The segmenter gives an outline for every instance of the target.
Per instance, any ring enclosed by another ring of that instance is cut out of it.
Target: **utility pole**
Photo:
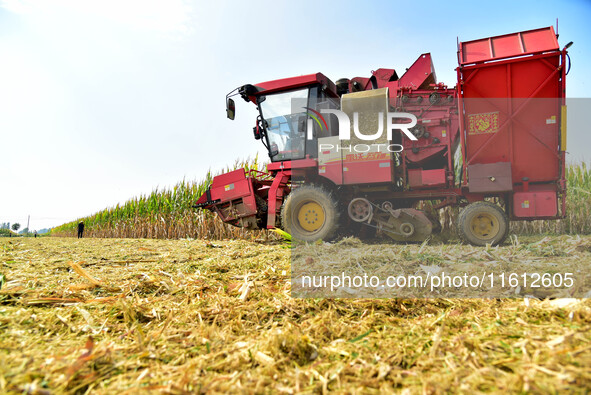
[[[28,215],[27,228],[26,227],[28,233],[29,231],[30,216],[31,215]]]

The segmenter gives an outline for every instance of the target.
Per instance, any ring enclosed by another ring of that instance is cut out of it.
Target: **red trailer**
[[[211,186],[195,205],[216,212],[227,223],[252,229],[282,227],[296,239],[307,241],[332,238],[339,234],[378,231],[398,241],[421,241],[439,228],[437,217],[420,209],[428,200],[435,210],[449,206],[463,206],[458,219],[459,233],[465,241],[477,245],[501,243],[507,235],[510,220],[558,219],[565,216],[565,144],[566,140],[565,67],[568,43],[561,51],[553,27],[458,43],[457,85],[451,88],[437,81],[430,54],[421,54],[412,66],[400,77],[394,69],[378,69],[368,78],[339,79],[336,84],[320,73],[243,86],[230,93],[227,98],[228,118],[234,119],[235,104],[231,96],[238,95],[257,106],[259,113],[253,133],[268,149],[271,162],[266,172],[238,170],[215,177]]]

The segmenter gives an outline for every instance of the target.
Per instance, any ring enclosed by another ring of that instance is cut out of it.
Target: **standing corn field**
[[[203,194],[213,178],[212,171],[208,171],[205,179],[200,182],[192,182],[183,180],[171,188],[167,189],[156,189],[149,194],[133,198],[122,205],[118,204],[89,216],[62,225],[53,229],[51,233],[54,236],[75,236],[77,224],[82,220],[86,224],[85,232],[88,237],[143,238],[175,239],[188,237],[210,239],[236,238],[247,239],[254,239],[260,237],[262,232],[251,232],[225,224],[209,212],[196,210],[192,207],[197,198]],[[225,171],[241,168],[246,170],[262,168],[257,156],[252,160],[238,161]]]

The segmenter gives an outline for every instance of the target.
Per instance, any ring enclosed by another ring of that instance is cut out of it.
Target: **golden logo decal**
[[[499,112],[490,112],[492,113],[469,114],[468,117],[468,134],[473,135],[489,133],[494,133],[498,131],[499,123]]]

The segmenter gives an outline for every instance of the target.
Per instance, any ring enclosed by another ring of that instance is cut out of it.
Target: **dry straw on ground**
[[[419,297],[464,298],[556,298],[591,297],[591,284],[590,261],[579,259],[580,255],[591,248],[591,242],[579,236],[569,236],[543,237],[534,243],[521,243],[517,235],[512,235],[502,248],[488,246],[480,247],[451,243],[444,243],[437,239],[430,239],[419,245],[380,245],[366,244],[355,238],[344,238],[334,243],[299,244],[292,252],[292,292],[301,297],[390,298],[394,297],[413,298]],[[387,284],[387,278],[401,278],[399,284]]]
[[[78,239],[0,239],[0,271],[5,277],[0,294],[0,392],[41,394],[56,393],[223,393],[227,392],[264,393],[361,393],[534,392],[538,393],[585,392],[591,387],[591,304],[585,300],[525,300],[427,299],[359,300],[297,299],[290,297],[289,250],[280,245],[238,241],[211,242],[183,240]],[[397,259],[425,261],[440,254],[440,246],[390,246],[375,246],[401,252]],[[562,247],[568,240],[551,238],[537,245],[540,239],[520,241],[525,250],[516,253],[542,255]],[[590,238],[580,238],[568,256],[572,259],[591,263]],[[473,249],[459,246],[447,252],[459,256]],[[506,256],[512,246],[503,246],[495,253]]]

